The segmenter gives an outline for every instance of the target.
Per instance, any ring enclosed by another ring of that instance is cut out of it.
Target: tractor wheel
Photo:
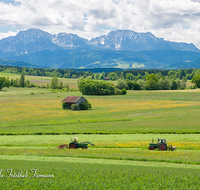
[[[154,150],[155,148],[155,146],[151,145],[147,148],[150,150]]]
[[[82,149],[88,149],[88,147],[82,147]]]
[[[159,147],[160,152],[161,151],[163,151],[167,150],[167,146],[165,144],[161,144]]]
[[[77,149],[76,144],[70,144],[69,148],[72,149],[76,149],[76,147]]]

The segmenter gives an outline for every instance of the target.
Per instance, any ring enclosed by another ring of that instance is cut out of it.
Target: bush
[[[62,88],[62,92],[69,92],[69,89],[67,88]]]
[[[115,91],[115,95],[122,95],[122,91],[120,89],[116,88]]]
[[[46,88],[46,86],[45,85],[41,85],[40,88]]]
[[[78,105],[76,104],[72,104],[70,108],[73,110],[78,110]]]
[[[126,89],[122,89],[122,95],[126,95],[127,91]]]
[[[86,110],[91,109],[92,106],[91,105],[89,102],[86,102],[79,104],[79,108],[77,104],[72,104],[70,107],[70,109],[74,110],[78,110],[78,108],[81,110]],[[68,107],[68,104],[65,102],[62,103],[62,108],[65,109]]]
[[[35,95],[35,92],[30,92],[30,95]]]
[[[127,86],[127,85],[124,79],[119,79],[116,85],[116,88],[121,89],[121,90],[128,87]]]
[[[91,109],[92,107],[91,103],[87,102],[88,106],[88,109]]]
[[[200,88],[200,73],[199,75],[195,75],[192,79],[191,82],[194,83],[196,88]]]
[[[62,102],[62,108],[65,109],[67,108],[67,103],[66,102]]]
[[[115,89],[114,85],[108,82],[103,81],[103,82],[94,81],[89,79],[87,80],[88,79],[83,79],[79,84],[79,89],[81,93],[82,91],[82,94],[87,95],[114,95],[115,93]]]
[[[27,87],[30,88],[35,87],[37,86],[33,84],[35,83],[29,83],[31,84]]]
[[[87,110],[88,108],[87,103],[85,101],[83,104],[82,102],[79,106],[80,110]]]
[[[191,86],[188,88],[192,89],[196,89],[196,87],[195,86]]]
[[[79,106],[80,110],[87,110],[91,108],[91,104],[88,102],[83,102],[85,103],[81,103]]]

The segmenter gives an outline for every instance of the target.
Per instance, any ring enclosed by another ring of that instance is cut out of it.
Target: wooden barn
[[[103,79],[109,81],[111,79],[108,77],[106,77]]]
[[[79,106],[81,103],[87,102],[87,101],[84,97],[80,96],[67,96],[64,100],[60,101],[63,102],[67,103],[67,109],[70,109],[70,106],[73,104],[77,104],[78,105],[78,109],[80,109]]]

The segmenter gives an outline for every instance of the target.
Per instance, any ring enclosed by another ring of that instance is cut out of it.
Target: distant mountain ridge
[[[0,51],[4,53],[23,54],[35,53],[39,51],[46,50],[54,51],[60,48],[70,48],[91,47],[94,49],[124,50],[129,51],[159,50],[170,50],[189,51],[193,51],[197,52],[200,51],[194,44],[180,43],[166,41],[162,38],[156,38],[153,34],[149,32],[145,33],[137,33],[133,31],[127,30],[120,30],[112,31],[106,35],[105,35],[89,40],[82,38],[74,34],[61,33],[52,35],[44,31],[37,29],[30,29],[28,30],[19,32],[17,35],[0,40]]]
[[[89,40],[82,38],[75,34],[68,33],[61,33],[53,35],[39,29],[30,29],[20,32],[15,36],[13,36],[0,40],[0,58],[20,61],[32,63],[41,66],[49,67],[66,68],[108,67],[131,68],[143,67],[148,68],[161,68],[172,65],[175,66],[178,60],[179,68],[182,61],[188,65],[188,61],[195,64],[195,59],[200,59],[200,50],[193,44],[171,42],[167,41],[162,38],[158,38],[149,32],[145,33],[139,33],[129,30],[120,30],[112,31],[106,35],[103,35]],[[166,51],[167,54],[163,53],[163,58],[159,58],[159,54],[157,55],[156,51]],[[178,59],[173,51],[177,51]],[[154,52],[149,55],[148,51]]]
[[[153,34],[149,32],[145,33],[137,33],[133,31],[127,30],[117,30],[109,33],[100,37],[95,38],[90,40],[89,43],[102,48],[114,50],[138,51],[151,50],[169,50],[194,51],[198,52],[200,50],[193,44],[179,43],[166,41],[162,38],[158,38],[153,35]]]

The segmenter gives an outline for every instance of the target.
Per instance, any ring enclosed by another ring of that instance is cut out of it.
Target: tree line
[[[111,72],[104,72],[102,68],[102,73],[98,73],[99,69],[96,69],[97,73],[96,74],[95,69],[90,69],[93,71],[78,70],[66,69],[62,69],[40,68],[34,68],[18,67],[4,66],[0,66],[0,72],[2,71],[8,73],[20,74],[23,72],[25,75],[40,76],[54,77],[55,76],[58,78],[78,78],[82,77],[86,79],[90,79],[101,80],[107,77],[111,79],[109,80],[127,79],[132,81],[142,79],[146,80],[147,75],[152,73],[156,75],[159,80],[162,76],[168,77],[170,79],[176,79],[178,78],[185,81],[187,80],[191,80],[194,76],[200,73],[200,69],[188,69],[172,70],[144,69],[123,70],[119,70]]]
[[[120,89],[124,88],[128,90],[170,90],[185,89],[186,87],[186,82],[182,80],[182,81],[179,79],[173,80],[175,79],[169,79],[168,77],[164,77],[164,76],[159,79],[158,78],[154,73],[147,75],[147,76],[146,80],[142,79],[137,80],[133,81],[126,79],[127,80],[121,79],[120,78],[117,82],[116,87]],[[191,87],[194,88],[196,87]]]
[[[23,72],[22,71],[20,78],[13,79],[9,79],[9,77],[0,77],[0,90],[2,90],[2,88],[7,87],[9,88],[10,86],[15,87],[25,87],[30,88],[34,87],[43,88],[60,89],[64,90],[65,91],[69,91],[70,89],[68,84],[65,85],[64,86],[62,82],[59,82],[58,78],[56,76],[52,77],[51,82],[46,85],[35,85],[35,84],[30,82],[30,81],[25,79],[25,76]]]
[[[75,71],[79,77],[77,81],[79,84],[83,79],[87,79],[87,83],[93,88],[94,92],[89,94],[107,95],[114,94],[123,94],[123,89],[130,90],[167,90],[186,89],[186,82],[188,79],[192,79],[191,82],[195,84],[190,88],[200,88],[200,69],[169,70],[145,70],[139,69],[137,70],[119,71],[113,72],[103,73],[93,73],[89,71]],[[40,73],[45,73],[45,71],[52,71],[51,75],[55,74],[52,78],[51,83],[44,86],[37,86],[43,88],[62,89],[66,89],[66,91],[69,91],[69,85],[63,85],[62,82],[59,82],[56,73],[63,70],[65,74],[68,72],[75,72],[71,70],[57,69],[38,69],[17,67],[1,66],[0,71],[14,73],[21,71],[21,77],[16,79],[11,79],[3,77],[0,77],[0,90],[4,87],[10,87],[8,86],[19,87],[37,87],[28,80],[25,80],[25,73],[33,70],[38,71],[43,71]],[[116,88],[109,83],[107,84],[103,82],[98,83],[97,80],[102,80],[107,77],[111,80],[117,80]],[[84,94],[90,93],[88,92],[83,90],[82,87],[78,86],[80,91]],[[88,88],[86,84],[82,84],[84,88]],[[137,72],[137,76],[133,74]],[[90,79],[96,79],[94,80],[88,80]],[[97,90],[102,89],[99,91]]]
[[[4,66],[0,66],[0,72],[2,71],[6,73],[21,74],[23,72],[25,75],[38,76],[54,77],[55,76],[59,78],[78,78],[82,76],[87,72],[83,71],[77,71],[69,69],[60,69],[42,68],[34,68],[18,67]],[[87,75],[88,76],[92,74],[92,72],[88,72]]]

